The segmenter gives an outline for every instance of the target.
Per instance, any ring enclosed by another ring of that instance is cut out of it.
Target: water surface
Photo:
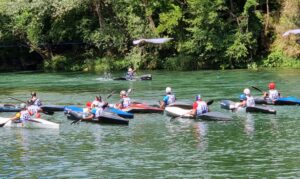
[[[184,119],[169,120],[171,118],[160,114],[138,114],[130,122],[129,126],[103,125],[84,123],[72,126],[63,113],[57,113],[52,116],[41,116],[46,119],[61,124],[59,130],[37,129],[19,129],[1,128],[0,133],[1,145],[0,178],[19,178],[24,177],[37,178],[59,177],[126,178],[175,178],[241,177],[253,178],[300,177],[300,131],[300,106],[270,106],[277,110],[278,115],[258,114],[233,114],[234,121],[227,122],[217,122],[195,121]],[[153,73],[153,81],[115,81],[104,78],[103,74],[76,73],[0,73],[0,103],[19,103],[8,98],[10,96],[23,100],[29,99],[31,90],[35,90],[45,104],[56,104],[63,105],[74,104],[83,106],[87,101],[93,100],[94,96],[100,94],[104,97],[115,89],[116,93],[108,101],[115,104],[118,100],[118,92],[123,89],[133,88],[130,96],[133,100],[153,104],[157,104],[164,94],[165,87],[171,86],[179,101],[192,102],[197,94],[201,94],[205,100],[213,99],[214,103],[210,106],[212,110],[228,113],[220,108],[219,101],[223,99],[236,100],[244,88],[253,85],[265,90],[269,81],[275,81],[282,95],[287,96],[300,96],[299,83],[300,70],[260,71],[236,70],[232,71],[211,71],[177,72],[160,71],[139,73]],[[4,117],[13,115],[13,113],[0,113]],[[252,89],[252,93],[256,95],[262,94]],[[111,74],[117,76],[122,74]]]

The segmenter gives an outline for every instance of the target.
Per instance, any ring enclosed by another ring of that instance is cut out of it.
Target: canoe
[[[241,107],[237,108],[235,106],[235,102],[228,100],[222,100],[220,103],[222,109],[225,109],[239,112],[243,112],[243,111],[251,113],[261,113],[272,114],[276,114],[276,110],[266,107],[260,106],[258,106],[242,108]]]
[[[128,125],[129,121],[128,119],[125,119],[121,117],[116,114],[109,112],[103,111],[100,117],[91,119],[92,120],[83,120],[83,113],[81,112],[72,111],[68,111],[67,113],[66,111],[67,118],[71,120],[79,120],[87,122],[97,123],[112,124],[123,124]]]
[[[120,116],[121,117],[130,119],[134,118],[134,115],[131,113],[127,112],[111,107],[106,107],[104,110],[104,111],[109,112],[115,113],[116,114]],[[83,112],[83,108],[82,108],[75,106],[65,106],[64,111],[69,111],[67,110],[78,112]]]
[[[23,128],[46,128],[55,129],[59,129],[59,124],[45,120],[46,119],[34,118],[29,120],[24,123],[19,123],[13,122],[7,118],[0,117],[0,124],[1,124],[5,123],[3,127]],[[9,122],[6,122],[7,121]]]
[[[125,76],[126,77],[121,77],[113,78],[113,80],[121,80],[125,81],[125,80],[129,81],[144,80],[152,80],[152,75],[150,74],[146,74],[141,76],[136,76],[132,78],[129,78]]]
[[[173,117],[190,118],[205,120],[212,121],[227,121],[232,120],[232,117],[230,115],[219,112],[208,112],[196,117],[196,118],[190,114],[191,110],[184,109],[179,107],[169,107],[169,106],[165,108],[165,111],[166,115]]]
[[[146,104],[138,103],[139,104],[134,103],[135,104],[131,104],[129,107],[122,109],[123,111],[131,113],[163,113],[164,110],[160,108],[156,107],[152,107],[152,106]]]
[[[0,104],[0,112],[19,112],[21,109],[20,110],[19,106],[11,104]]]
[[[285,97],[279,98],[273,102],[273,101],[259,97],[261,98],[255,98],[255,103],[258,104],[276,105],[300,105],[300,99],[295,97]]]

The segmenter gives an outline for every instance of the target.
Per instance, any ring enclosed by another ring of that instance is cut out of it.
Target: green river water
[[[0,128],[0,137],[1,141],[0,150],[0,178],[138,178],[284,178],[300,178],[300,106],[270,106],[277,110],[277,115],[267,114],[238,114],[232,113],[234,120],[229,122],[218,122],[196,121],[185,119],[170,120],[170,117],[160,114],[136,114],[134,119],[130,120],[129,126],[91,124],[82,122],[77,125],[71,125],[63,113],[56,113],[52,116],[42,115],[43,118],[60,124],[60,130],[37,129]],[[295,96],[300,97],[300,70],[259,71],[235,70],[233,71],[200,71],[190,72],[146,71],[140,74],[150,73],[154,76],[152,81],[115,81],[104,78],[102,74],[80,73],[0,73],[0,103],[19,103],[7,98],[10,96],[24,100],[28,99],[32,90],[37,91],[38,97],[46,104],[68,105],[73,104],[82,106],[88,101],[93,100],[94,96],[100,94],[104,97],[114,89],[117,93],[108,99],[110,103],[118,103],[118,92],[123,89],[134,88],[130,96],[132,100],[154,104],[161,100],[167,86],[171,86],[179,101],[192,102],[197,94],[201,94],[204,100],[214,99],[214,103],[210,106],[211,110],[231,113],[220,108],[220,100],[225,99],[238,100],[239,95],[245,87],[256,86],[266,90],[269,81],[275,81],[279,90],[283,96]],[[2,117],[12,116],[14,113],[0,113]],[[251,89],[253,95],[262,95],[258,92]],[[120,77],[120,74],[111,75]]]

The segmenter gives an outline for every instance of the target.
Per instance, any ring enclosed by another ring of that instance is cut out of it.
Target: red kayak
[[[164,111],[164,110],[160,108],[154,107],[151,106],[146,104],[139,103],[137,104],[132,104],[128,107],[121,110],[131,113],[163,113]]]

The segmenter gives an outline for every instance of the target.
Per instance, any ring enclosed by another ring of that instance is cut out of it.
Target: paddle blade
[[[111,97],[113,95],[114,91],[113,91],[105,98],[107,99]]]
[[[132,89],[130,87],[127,91],[127,95],[132,92]]]
[[[251,86],[252,88],[258,91],[263,93],[264,92],[260,89],[254,86]]]
[[[215,100],[209,100],[208,102],[207,100],[207,105],[211,105],[214,101]]]

